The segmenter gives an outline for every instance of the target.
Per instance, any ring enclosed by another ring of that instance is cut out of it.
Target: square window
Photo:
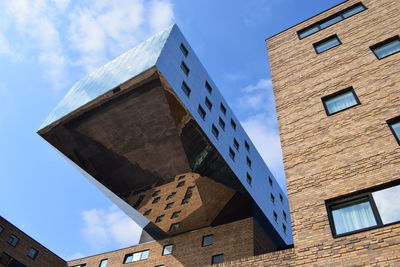
[[[220,107],[220,109],[223,114],[226,115],[227,110],[223,104],[221,102]]]
[[[271,187],[273,186],[273,181],[270,176],[269,178],[268,176],[268,180]]]
[[[163,248],[162,256],[163,255],[168,255],[172,254],[173,249],[173,245],[172,244],[167,244],[169,245],[165,245]]]
[[[176,187],[177,188],[181,187],[185,185],[185,181],[182,181],[178,183]]]
[[[190,96],[191,90],[185,82],[182,82],[181,88],[188,97]]]
[[[222,129],[225,130],[225,122],[221,119],[223,118],[219,117],[219,124]]]
[[[176,192],[173,192],[169,195],[168,195],[166,199],[168,200],[173,198],[174,196],[175,198]]]
[[[219,133],[218,129],[216,128],[214,124],[212,126],[212,132],[214,136],[218,139]]]
[[[232,148],[229,147],[229,156],[234,162],[235,158],[235,153],[232,149]]]
[[[388,121],[387,122],[389,126],[389,127],[398,143],[400,146],[400,115],[399,117],[392,119]]]
[[[190,70],[186,64],[184,64],[186,63],[182,61],[181,64],[181,68],[182,70],[185,74],[187,77],[189,74]]]
[[[212,110],[212,104],[210,100],[209,100],[207,96],[205,99],[205,104],[210,111]]]
[[[213,255],[212,258],[211,264],[214,264],[223,263],[224,259],[224,258],[223,254],[219,254],[217,255]]]
[[[182,211],[177,211],[175,212],[171,215],[171,219],[178,218],[180,216],[181,212]]]
[[[181,204],[185,204],[189,203],[190,199],[191,198],[184,198],[181,203]]]
[[[234,130],[236,130],[236,124],[234,120],[232,118],[231,121],[231,125]]]
[[[201,105],[199,105],[198,108],[198,113],[203,120],[205,120],[206,114],[205,110],[203,109]]]
[[[214,240],[214,235],[210,234],[212,235],[209,235],[203,236],[202,241],[202,247],[208,246],[213,244]]]
[[[156,190],[158,191],[153,192],[152,197],[156,197],[160,194],[160,190]]]
[[[271,201],[274,205],[275,203],[275,197],[271,192],[270,197]]]
[[[171,224],[169,231],[171,232],[177,230],[179,228],[180,224],[181,223],[173,223],[175,224]]]
[[[157,197],[153,199],[152,203],[158,203],[160,201],[161,197]]]
[[[212,88],[210,84],[206,81],[205,83],[205,87],[210,94],[212,93]]]
[[[237,151],[239,151],[239,143],[238,142],[234,137],[233,142],[234,146]]]
[[[275,223],[276,222],[278,222],[278,216],[276,212],[274,211],[273,213]]]
[[[157,223],[163,221],[163,219],[165,215],[161,215],[157,217],[155,221]]]
[[[165,210],[168,209],[172,208],[174,204],[174,202],[170,202],[172,203],[168,203],[165,207]]]
[[[146,216],[147,216],[151,213],[152,209],[148,209],[150,210],[146,210],[143,215]]]
[[[183,43],[181,43],[180,48],[180,49],[185,57],[187,57],[189,53],[188,49],[185,47]]]
[[[246,158],[246,162],[249,168],[251,168],[252,164],[251,160],[247,157]]]
[[[252,181],[252,178],[247,172],[246,176],[246,180],[249,185],[251,185]]]
[[[321,100],[322,100],[326,113],[329,116],[341,111],[345,110],[360,104],[360,102],[357,97],[353,88],[351,87],[346,89],[345,89],[331,95],[323,97]]]
[[[371,47],[370,47],[373,52],[378,59],[382,59],[389,56],[394,54],[400,52],[400,37],[396,36],[386,40]]]
[[[99,267],[106,267],[108,262],[108,259],[105,259],[101,260]]]
[[[15,247],[18,243],[20,239],[14,235],[13,234],[9,237],[8,241],[8,245],[9,243],[10,245]]]
[[[27,255],[29,258],[34,259],[36,258],[39,252],[39,251],[34,248],[30,248]]]
[[[336,35],[334,35],[313,44],[315,50],[317,54],[319,54],[328,50],[334,47],[341,45],[341,43],[339,39]]]
[[[249,143],[248,145],[247,141],[244,142],[246,150],[249,152],[250,148]]]

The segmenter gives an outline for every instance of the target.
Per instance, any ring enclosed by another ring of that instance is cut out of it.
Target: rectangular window
[[[146,210],[143,215],[146,216],[147,216],[151,213],[152,209],[148,209],[150,210]]]
[[[180,216],[181,212],[182,211],[177,211],[175,212],[171,215],[171,219],[178,218]]]
[[[400,116],[393,119],[387,121],[388,125],[392,132],[399,145],[400,145]]]
[[[4,227],[0,225],[0,233],[2,233],[4,229]]]
[[[181,223],[173,223],[175,224],[171,224],[169,231],[171,232],[177,230],[179,228],[180,224]]]
[[[161,197],[157,197],[153,199],[152,203],[158,203],[160,201]]]
[[[246,176],[246,180],[249,185],[251,185],[252,181],[252,178],[247,172]]]
[[[173,248],[173,244],[167,244],[169,245],[165,245],[163,248],[162,256],[163,255],[168,255],[172,254]]]
[[[14,235],[13,234],[9,237],[8,241],[8,245],[9,243],[10,245],[15,247],[18,243],[20,239]]]
[[[29,258],[34,259],[36,258],[39,252],[39,251],[34,248],[30,248],[27,255]]]
[[[353,88],[351,87],[346,89],[345,89],[331,95],[326,96],[321,99],[322,100],[327,116],[332,115],[336,113],[350,108],[360,104],[360,102],[357,97]]]
[[[134,262],[142,260],[148,259],[150,250],[144,250],[146,251],[142,251],[129,254],[126,254],[124,260],[124,264],[132,262]]]
[[[232,118],[231,121],[231,125],[234,130],[236,130],[236,124],[234,120]]]
[[[189,97],[191,92],[191,90],[185,82],[182,82],[181,88],[185,94]]]
[[[207,96],[205,99],[205,104],[210,111],[212,110],[212,104],[210,100],[209,100]]]
[[[205,82],[205,87],[210,94],[212,93],[212,88],[210,84],[209,85],[208,81]]]
[[[184,179],[185,177],[185,175],[182,175],[178,177],[178,180]]]
[[[163,219],[165,215],[161,215],[157,217],[155,221],[157,223],[163,221]]]
[[[166,204],[165,209],[165,210],[168,209],[172,208],[174,204],[174,202],[173,202]]]
[[[330,26],[340,21],[348,18],[352,16],[365,10],[366,10],[365,6],[362,5],[362,3],[358,3],[354,5],[341,11],[336,13],[329,17],[311,25],[297,32],[299,39],[302,39],[310,35]]]
[[[275,223],[276,222],[278,222],[278,216],[276,212],[274,211],[273,213]]]
[[[285,224],[282,223],[283,232],[286,234],[287,233],[287,229]]]
[[[221,117],[219,117],[219,124],[222,129],[225,130],[225,123]]]
[[[271,192],[270,197],[271,201],[274,205],[275,203],[275,197]]]
[[[332,48],[340,45],[341,43],[339,39],[336,35],[334,35],[313,44],[315,50],[317,54],[319,54],[328,50]]]
[[[246,150],[249,152],[250,148],[249,143],[248,145],[247,141],[244,142]]]
[[[332,201],[327,201],[327,207],[332,230],[334,236],[339,236],[349,234],[398,222],[400,221],[400,198],[400,180],[390,183],[391,187],[380,187],[380,189],[375,189],[367,190],[362,193],[354,195],[354,196]]]
[[[108,259],[105,259],[101,260],[99,267],[106,267],[108,262]]]
[[[270,176],[269,178],[268,176],[268,180],[271,187],[273,186],[273,181]]]
[[[156,190],[158,191],[153,192],[152,197],[156,197],[160,194],[160,190]]]
[[[246,162],[249,168],[251,168],[252,164],[251,160],[247,157],[246,158]]]
[[[181,187],[185,185],[185,181],[182,181],[178,183],[176,187],[177,188]]]
[[[239,151],[239,143],[238,142],[234,137],[233,142],[234,146],[237,151]]]
[[[282,214],[285,221],[287,221],[287,215],[285,211],[282,211]]]
[[[185,204],[189,203],[190,199],[191,198],[186,198],[182,199],[182,200],[181,204]]]
[[[391,38],[386,40],[371,47],[370,47],[373,52],[378,59],[382,59],[389,56],[394,54],[400,52],[400,37],[398,36]]]
[[[219,132],[215,125],[213,123],[212,128],[212,132],[214,136],[218,139],[219,133]]]
[[[217,255],[213,255],[212,257],[211,264],[214,264],[223,263],[224,259],[224,258],[223,254],[219,254]]]
[[[208,246],[213,244],[214,240],[214,235],[210,234],[212,235],[209,235],[203,236],[202,241],[202,247]]]
[[[199,105],[198,108],[198,113],[203,120],[205,120],[206,114],[205,110],[203,109],[201,105]]]
[[[279,192],[279,197],[281,202],[283,202],[284,199],[283,198],[282,194],[280,193]]]
[[[182,61],[181,64],[181,68],[182,70],[185,74],[187,77],[189,74],[190,70],[186,64]]]
[[[180,49],[185,57],[187,57],[189,53],[188,49],[185,47],[183,43],[181,43],[180,48]]]
[[[226,115],[227,110],[223,104],[221,102],[220,107],[220,109],[223,114]]]
[[[174,196],[175,198],[176,192],[173,192],[169,195],[168,195],[166,199],[168,200],[173,198]]]
[[[229,155],[232,160],[235,160],[235,153],[229,146]]]

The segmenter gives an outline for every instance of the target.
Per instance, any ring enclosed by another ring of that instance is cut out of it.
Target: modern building
[[[68,267],[67,263],[61,258],[36,241],[2,217],[0,215],[0,266],[19,267]]]
[[[288,248],[292,245],[292,239],[288,200],[237,119],[177,26],[174,25],[144,42],[100,68],[74,85],[45,121],[38,133],[59,151],[73,164],[100,190],[144,229],[141,239],[140,252],[136,246],[125,256],[112,264],[138,261],[138,266],[165,264],[165,259],[174,258],[173,265],[198,266],[233,260]],[[201,250],[203,233],[214,237],[218,254],[205,253],[206,249]],[[166,239],[175,251],[167,257],[148,248],[162,244]],[[239,236],[217,234],[233,227],[238,228],[235,232]],[[196,239],[201,241],[195,245]]]

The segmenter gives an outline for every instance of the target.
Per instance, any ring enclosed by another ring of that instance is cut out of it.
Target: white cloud
[[[82,230],[82,234],[90,245],[99,249],[104,247],[112,242],[121,247],[125,247],[134,245],[138,243],[142,230],[135,222],[115,206],[113,206],[107,210],[101,209],[95,209],[82,211],[82,218],[84,222],[84,226]]]
[[[172,5],[170,1],[168,0],[153,0],[150,5],[149,16],[149,20],[152,30],[157,32],[165,28],[169,25],[170,25],[172,20],[173,20],[174,15]]]
[[[243,90],[245,92],[253,92],[259,90],[271,90],[272,88],[272,83],[271,79],[261,79],[254,85],[250,85],[246,86]]]
[[[76,253],[75,253],[69,256],[65,257],[65,258],[67,261],[79,259],[85,257],[82,253],[78,252]]]

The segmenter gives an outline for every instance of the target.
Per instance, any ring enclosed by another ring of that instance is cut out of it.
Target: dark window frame
[[[36,249],[32,247],[28,250],[27,257],[33,260],[35,260],[37,257],[39,253],[40,252]],[[31,250],[35,251],[35,253],[33,257],[30,256],[29,253]]]
[[[190,69],[184,61],[182,61],[180,66],[182,70],[187,77],[188,75],[189,77]]]
[[[167,203],[164,209],[165,210],[172,208],[174,206],[174,202],[169,202],[171,203]]]
[[[250,146],[247,141],[244,141],[246,151],[249,152],[250,152]]]
[[[237,125],[235,121],[231,118],[230,123],[232,128],[236,131]]]
[[[353,87],[352,86],[338,91],[329,95],[322,97],[321,100],[323,104],[324,108],[325,111],[327,116],[331,116],[333,115],[349,109],[355,107],[359,105],[361,105],[361,103]],[[340,110],[332,113],[329,113],[329,111],[325,102],[330,99],[336,97],[345,93],[350,92],[351,91],[356,101],[356,104],[352,106]]]
[[[270,186],[273,187],[273,181],[271,177],[269,175],[268,177],[268,181]]]
[[[161,215],[156,217],[155,223],[157,223],[163,221],[163,220],[165,216],[164,214]]]
[[[210,246],[214,244],[214,235],[212,234],[208,234],[210,235],[206,235],[202,237],[202,247],[205,247]],[[207,239],[205,238],[210,238],[208,237],[212,237],[212,239],[211,243],[207,244],[206,245],[204,241]]]
[[[155,197],[152,202],[152,204],[157,203],[161,200],[161,197]]]
[[[143,216],[147,216],[150,215],[151,211],[153,210],[151,209],[146,210],[143,214]]]
[[[234,151],[230,146],[229,148],[229,153],[228,153],[230,158],[234,161],[235,161],[235,159],[236,155]]]
[[[224,254],[223,253],[219,253],[221,254],[212,255],[211,264],[215,264],[222,263],[224,262]],[[222,256],[222,261],[220,262],[215,262],[217,263],[214,262],[214,258]]]
[[[19,239],[16,235],[12,234],[11,234],[8,239],[7,242],[8,244],[14,247],[16,247],[20,241],[20,237]],[[12,237],[14,237],[16,241],[14,245],[11,241],[10,243],[10,241]]]
[[[174,246],[173,244],[167,244],[163,246],[162,255],[163,256],[167,255],[171,255],[173,254],[173,250]],[[168,247],[171,246],[171,252],[167,253],[164,253],[167,246]]]
[[[205,98],[205,102],[204,100],[206,107],[210,110],[208,111],[212,111],[212,109],[213,105],[210,99],[206,96]]]
[[[239,142],[236,140],[236,138],[233,139],[233,144],[236,150],[239,152],[240,146]]]
[[[252,167],[252,163],[251,159],[247,156],[246,157],[246,162],[247,166],[251,169]]]
[[[137,262],[141,261],[146,260],[149,258],[150,254],[150,249],[145,249],[145,250],[134,252],[126,254],[125,255],[123,260],[123,264],[134,263],[132,262]],[[140,255],[140,259],[136,261],[133,261],[133,260],[129,262],[126,262],[127,258],[130,256],[132,256],[132,259],[134,254],[146,252],[147,251],[148,251],[148,255],[147,258],[143,259],[141,259],[142,255],[141,253]]]
[[[108,263],[108,258],[103,258],[105,259],[101,259],[99,265],[99,267],[101,267],[101,266],[104,261],[107,261],[106,264],[107,266]]]
[[[190,87],[189,87],[185,81],[183,81],[181,87],[182,90],[187,97],[190,97],[191,91]]]
[[[167,196],[166,200],[168,200],[174,198],[176,196],[176,192],[172,192]]]
[[[387,120],[387,123],[392,133],[395,138],[395,139],[400,146],[400,136],[397,135],[392,126],[392,125],[396,123],[400,123],[400,116],[397,116],[397,117]]]
[[[392,187],[400,185],[400,179],[398,179],[387,183],[383,184],[351,193],[331,199],[325,200],[325,206],[327,211],[329,224],[333,238],[337,238],[354,234],[370,230],[384,227],[399,223],[400,223],[400,219],[399,221],[383,224],[380,215],[373,197],[372,198],[372,193]],[[337,234],[334,226],[334,222],[332,214],[332,206],[348,203],[347,202],[355,201],[363,198],[367,198],[370,203],[373,214],[377,224],[373,226],[363,228],[348,232]]]
[[[0,227],[0,235],[4,230],[4,228],[1,224]]]
[[[271,192],[270,194],[270,198],[271,202],[275,205],[276,201],[274,194]]]
[[[198,110],[197,111],[200,116],[204,121],[206,117],[206,112],[203,107],[199,104],[198,106]]]
[[[175,222],[177,223],[172,223],[170,226],[169,230],[168,231],[170,232],[178,230],[180,226],[180,222]]]
[[[215,138],[218,139],[219,137],[219,131],[215,125],[213,123],[211,129],[211,130]]]
[[[385,44],[395,40],[399,40],[400,42],[400,37],[399,35],[395,35],[397,36],[392,37],[378,43],[371,46],[370,47],[371,50],[378,60],[381,60],[393,55],[400,53],[400,50],[393,53],[385,56],[383,57],[377,57],[379,56],[375,53],[374,49],[378,48],[380,46],[385,45]]]
[[[180,44],[180,49],[185,57],[187,57],[189,53],[189,51],[183,43]]]
[[[226,115],[227,111],[227,110],[224,104],[222,103],[220,103],[220,109],[223,114]]]
[[[180,216],[181,212],[182,211],[177,211],[173,212],[173,213],[170,218],[171,219],[178,218]]]
[[[185,181],[182,181],[178,183],[176,187],[177,188],[181,187],[185,185]]]
[[[206,82],[205,80],[205,87],[207,90],[209,94],[211,94],[213,90],[213,89],[207,80]]]
[[[225,127],[226,125],[224,120],[220,117],[219,118],[218,123],[222,130],[225,131]]]
[[[330,50],[341,45],[342,45],[342,43],[339,37],[335,34],[334,34],[315,43],[313,43],[313,46],[315,51],[317,55],[321,54]],[[327,49],[319,52],[317,49],[317,46],[331,39],[337,39],[339,43],[338,44]]]
[[[249,173],[246,173],[246,179],[247,183],[251,186],[252,184],[252,180],[253,180]]]

